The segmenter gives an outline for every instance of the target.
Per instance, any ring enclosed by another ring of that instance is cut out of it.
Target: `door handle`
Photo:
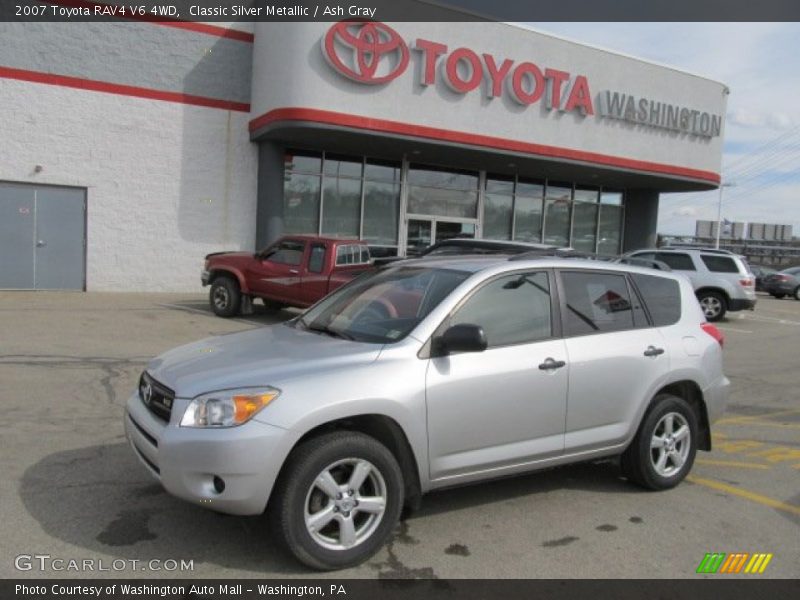
[[[290,269],[289,272],[289,274],[295,275],[299,273],[299,271],[294,269]]]
[[[543,363],[539,364],[538,368],[545,371],[558,369],[564,367],[566,363],[562,360],[563,361],[557,361],[550,357],[548,357]]]
[[[644,356],[648,357],[652,357],[660,355],[664,353],[664,349],[655,347],[651,345],[644,351]]]
[[[38,240],[36,244],[37,247],[42,247],[46,246],[46,241],[42,240]]]

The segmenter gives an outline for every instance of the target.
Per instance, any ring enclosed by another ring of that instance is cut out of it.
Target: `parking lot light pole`
[[[718,214],[717,223],[717,227],[715,248],[719,249],[720,245],[720,241],[722,224],[722,216],[723,196],[723,192],[724,188],[731,187],[735,187],[736,183],[722,183],[721,181],[719,188]]]

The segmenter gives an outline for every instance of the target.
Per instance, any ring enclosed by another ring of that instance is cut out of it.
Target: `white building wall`
[[[255,237],[257,145],[249,142],[248,113],[122,96],[0,78],[0,180],[87,188],[87,289],[91,291],[201,291],[200,274],[205,253],[222,250],[252,249]]]

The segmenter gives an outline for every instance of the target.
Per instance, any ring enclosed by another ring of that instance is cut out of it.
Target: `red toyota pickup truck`
[[[368,247],[362,241],[312,236],[296,235],[283,237],[262,251],[254,254],[247,252],[221,252],[207,255],[201,278],[203,286],[210,285],[209,301],[214,314],[223,317],[230,317],[250,310],[253,298],[261,298],[268,307],[276,309],[286,306],[304,307],[309,306],[361,273],[372,268]]]

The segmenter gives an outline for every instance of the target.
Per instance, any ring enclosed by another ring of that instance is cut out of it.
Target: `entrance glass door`
[[[417,256],[427,247],[439,241],[456,237],[463,238],[475,238],[476,224],[472,222],[462,222],[436,219],[416,218],[409,218],[407,223],[406,256]]]

